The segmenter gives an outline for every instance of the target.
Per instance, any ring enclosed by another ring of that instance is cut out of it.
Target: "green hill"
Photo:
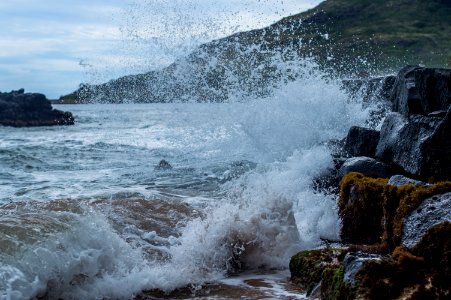
[[[194,52],[163,69],[142,74],[122,77],[101,85],[83,85],[75,94],[80,101],[121,102],[127,101],[142,102],[197,101],[224,101],[235,94],[264,96],[270,93],[272,86],[283,80],[291,80],[299,75],[295,70],[303,61],[298,59],[305,57],[314,59],[320,67],[329,73],[344,76],[365,76],[382,72],[389,72],[408,64],[423,64],[427,66],[446,67],[451,65],[451,0],[372,0],[326,0],[312,10],[285,18],[266,28],[240,33],[199,46]],[[276,63],[283,61],[288,68],[280,69]]]

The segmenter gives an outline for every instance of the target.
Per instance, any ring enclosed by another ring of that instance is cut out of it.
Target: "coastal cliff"
[[[274,24],[265,28],[240,33],[201,45],[194,51],[163,69],[135,75],[126,76],[98,85],[82,84],[78,90],[61,98],[64,102],[168,102],[177,101],[222,102],[232,97],[253,95],[259,97],[268,95],[274,85],[295,79],[298,75],[295,70],[307,61],[312,61],[328,74],[356,77],[395,71],[407,64],[421,64],[434,67],[451,65],[451,42],[449,38],[451,34],[451,6],[448,1],[437,0],[429,1],[408,1],[326,0],[312,10],[285,18]],[[293,67],[283,71],[274,66],[276,61],[290,62]]]

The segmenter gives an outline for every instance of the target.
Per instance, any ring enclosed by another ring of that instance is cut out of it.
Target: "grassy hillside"
[[[280,70],[273,65],[274,60],[296,63],[298,57],[313,57],[323,69],[346,76],[360,76],[396,70],[407,64],[423,64],[428,66],[447,67],[451,66],[451,0],[326,0],[315,8],[303,13],[288,17],[266,28],[236,34],[229,37],[202,45],[195,51],[162,70],[123,77],[98,86],[85,85],[75,93],[84,101],[95,100],[107,102],[133,101],[138,102],[167,102],[176,100],[185,101],[192,99],[196,101],[224,101],[237,90],[242,94],[252,94],[263,96],[269,93],[271,85],[281,78],[292,79],[297,74],[290,74],[291,70]]]

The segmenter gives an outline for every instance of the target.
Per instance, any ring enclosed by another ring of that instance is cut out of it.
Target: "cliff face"
[[[314,59],[323,70],[344,75],[364,75],[395,70],[406,64],[424,64],[428,66],[451,66],[451,2],[447,0],[432,0],[428,1],[414,0],[371,1],[367,0],[327,0],[312,10],[286,18],[266,28],[240,33],[199,46],[194,52],[163,69],[142,74],[127,76],[99,85],[84,85],[75,93],[80,101],[121,102],[126,101],[145,102],[196,101],[224,101],[233,96],[240,95],[252,95],[263,96],[269,93],[271,87],[279,82],[294,79],[298,74],[294,71],[300,63],[299,58],[305,57]],[[276,66],[279,61],[295,67],[282,70]]]

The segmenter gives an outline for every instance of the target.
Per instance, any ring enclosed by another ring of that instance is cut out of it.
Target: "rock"
[[[291,258],[289,266],[291,274],[292,281],[302,289],[306,291],[309,296],[315,288],[321,282],[323,273],[326,268],[336,268],[339,264],[338,256],[341,254],[342,250],[338,249],[320,249],[318,250],[307,250],[298,253]]]
[[[353,157],[346,160],[339,170],[338,175],[340,179],[350,172],[357,172],[363,174],[367,176],[378,178],[386,178],[390,177],[393,173],[392,168],[388,165],[382,162],[372,158],[362,156],[360,157]]]
[[[412,251],[416,255],[424,258],[426,262],[432,265],[436,269],[448,275],[448,284],[451,285],[451,263],[451,223],[447,221],[435,225],[428,229],[428,231],[424,234],[419,242],[415,246]]]
[[[354,126],[349,129],[346,139],[346,142],[344,148],[348,155],[353,157],[360,156],[374,157],[375,155],[377,145],[379,141],[380,136],[380,132],[375,130]]]
[[[155,169],[160,170],[169,170],[173,168],[171,164],[165,160],[164,159],[159,162],[159,163],[155,168]]]
[[[446,180],[451,178],[451,110],[447,114],[445,118],[435,117],[430,117],[419,115],[413,115],[407,118],[398,113],[392,113],[387,116],[381,128],[381,136],[376,151],[376,157],[381,159],[386,162],[393,163],[399,166],[412,175],[428,181],[431,176],[436,180]]]
[[[421,205],[408,216],[405,219],[403,226],[402,245],[410,249],[415,247],[419,243],[421,238],[425,235],[427,231],[435,225],[446,221],[451,222],[451,192],[440,195],[433,196],[423,201]]]
[[[451,102],[451,69],[426,68],[415,66],[408,66],[400,70],[395,81],[391,98],[393,103],[392,112],[397,112],[406,117],[413,114],[427,115],[432,112],[442,110],[446,111],[450,108]]]
[[[406,177],[402,175],[395,175],[391,177],[390,178],[388,182],[389,185],[396,186],[398,187],[406,184],[410,184],[416,186],[427,186],[430,184],[420,181],[416,180]]]
[[[387,185],[387,179],[366,177],[359,173],[349,173],[344,177],[340,183],[340,196],[338,204],[338,212],[341,219],[342,225],[340,232],[340,236],[343,242],[357,244],[371,244],[380,243],[384,231],[384,227],[382,222],[384,214],[384,192]]]
[[[382,259],[382,255],[374,254],[367,253],[359,251],[360,252],[351,252],[347,253],[343,261],[344,271],[344,279],[343,277],[344,282],[355,285],[356,281],[355,277],[357,273],[361,270],[365,263],[369,261],[380,260]]]
[[[43,94],[27,93],[22,89],[17,91],[13,91],[9,93],[0,93],[0,125],[18,127],[41,126],[64,125],[74,125],[74,119],[71,113],[53,109],[48,99]]]

